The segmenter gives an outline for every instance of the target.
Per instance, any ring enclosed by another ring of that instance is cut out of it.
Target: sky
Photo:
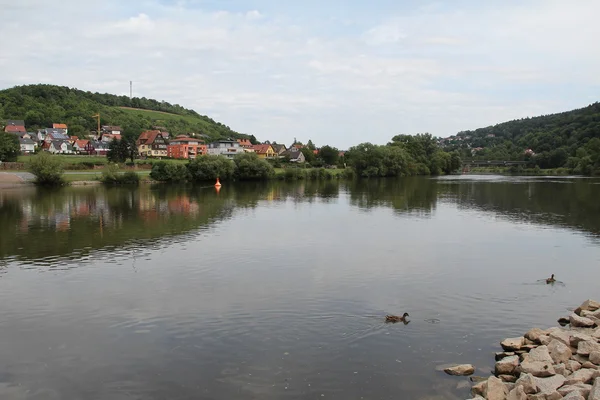
[[[60,0],[0,0],[3,25],[0,35],[0,88],[37,83],[58,84],[85,90],[129,95],[129,80],[133,81],[134,96],[163,100],[196,110],[242,133],[254,134],[258,139],[287,143],[312,140],[316,145],[331,145],[344,149],[362,142],[384,144],[397,134],[429,133],[441,137],[509,120],[581,108],[600,99],[600,53],[598,49],[600,0],[461,0],[449,1],[383,0],[359,1],[355,0],[299,1],[267,0]]]

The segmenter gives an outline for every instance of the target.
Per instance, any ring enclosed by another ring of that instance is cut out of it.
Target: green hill
[[[165,127],[172,135],[194,133],[207,135],[212,139],[231,137],[236,138],[249,137],[232,130],[227,126],[179,105],[150,99],[95,93],[60,86],[39,84],[35,85],[19,86],[0,91],[0,121],[11,119],[24,120],[28,130],[51,127],[53,123],[66,123],[69,127],[69,134],[82,135],[97,128],[97,121],[92,115],[100,113],[101,125],[114,125],[122,127],[124,135],[135,137],[141,132],[156,126]]]
[[[568,168],[577,173],[589,174],[595,171],[600,174],[600,103],[595,103],[586,107],[566,112],[510,121],[472,131],[463,131],[454,136],[439,141],[447,151],[460,150],[462,159],[495,160],[532,160],[541,168]]]

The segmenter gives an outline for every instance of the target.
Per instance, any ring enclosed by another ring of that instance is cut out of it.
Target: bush
[[[306,172],[304,169],[296,168],[290,167],[292,168],[286,168],[284,175],[286,180],[300,180],[305,178],[306,176]]]
[[[62,177],[63,171],[63,165],[59,158],[56,158],[46,152],[42,152],[32,157],[29,163],[29,170],[36,178],[35,183],[39,185],[56,186],[60,186],[66,184]]]
[[[228,180],[233,178],[235,169],[235,163],[225,157],[221,156],[203,155],[191,161],[187,166],[191,181],[199,182],[219,179],[222,180]]]
[[[123,174],[119,173],[119,168],[118,164],[108,164],[103,171],[100,179],[102,183],[109,184],[139,184],[140,178],[138,174],[133,171],[128,171]]]
[[[140,180],[139,176],[136,172],[132,171],[128,171],[120,175],[120,179],[118,183],[125,184],[139,184]]]
[[[11,162],[16,161],[18,156],[20,153],[20,147],[19,140],[17,136],[13,134],[0,132],[0,162]]]
[[[275,173],[273,166],[268,161],[261,159],[254,153],[245,153],[234,157],[235,171],[235,178],[239,180],[265,180],[273,177]]]

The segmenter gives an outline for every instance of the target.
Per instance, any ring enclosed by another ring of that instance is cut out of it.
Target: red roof
[[[255,153],[262,154],[266,154],[268,150],[271,146],[270,144],[261,144],[257,145],[252,145],[251,148],[254,149]]]
[[[5,132],[10,133],[16,133],[21,132],[26,133],[26,130],[24,126],[10,125],[9,125],[5,127]]]
[[[53,123],[53,129],[67,129],[67,125],[62,123]]]
[[[144,144],[149,145],[153,144],[153,143],[158,135],[162,132],[158,130],[153,130],[151,131],[146,131],[141,133],[137,141],[137,145]]]
[[[89,140],[79,139],[80,140],[76,140],[75,145],[80,148],[85,148],[89,142]]]
[[[242,146],[248,146],[248,147],[252,146],[252,144],[249,139],[237,139],[238,143]]]

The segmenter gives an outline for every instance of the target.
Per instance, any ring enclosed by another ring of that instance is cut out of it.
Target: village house
[[[289,161],[295,163],[304,163],[305,161],[305,156],[300,150],[293,148],[289,150],[288,150],[283,153],[282,152],[282,157],[290,158],[289,159]]]
[[[101,133],[104,134],[121,135],[122,130],[120,126],[108,126],[106,125],[101,127]]]
[[[30,154],[35,152],[35,148],[36,146],[34,141],[30,138],[19,138],[20,148],[22,153]]]
[[[208,146],[207,152],[211,155],[224,156],[228,158],[232,158],[239,154],[243,154],[244,150],[236,140],[221,140],[210,143]]]
[[[74,142],[73,147],[74,151],[79,154],[88,154],[86,148],[89,142],[89,140],[83,139],[79,139]]]
[[[257,145],[252,145],[252,147],[251,147],[258,156],[260,158],[264,158],[262,159],[269,158],[267,159],[274,158],[277,156],[277,155],[270,144],[261,144]]]
[[[138,152],[141,157],[167,157],[167,143],[161,132],[157,130],[147,131],[141,133],[136,143],[138,147]]]
[[[115,134],[111,134],[105,133],[107,134],[103,134],[101,138],[101,142],[105,143],[109,143],[113,141],[114,139],[119,140],[121,140],[121,136],[120,134],[116,135]]]
[[[69,133],[68,132],[68,128],[66,124],[62,123],[53,123],[52,129],[61,129],[65,131],[65,134]]]
[[[69,140],[69,138],[65,129],[56,128],[46,128],[44,131],[44,141],[48,142],[48,143],[53,141],[54,140]]]
[[[108,144],[96,141],[89,140],[87,144],[85,144],[84,149],[84,153],[89,155],[106,156],[109,150],[109,146]]]
[[[237,139],[237,140],[241,147],[246,148],[251,148],[252,146],[252,144],[249,139]]]
[[[6,120],[6,125],[4,129],[4,132],[9,133],[26,133],[25,125],[23,120]]]
[[[183,135],[178,135],[175,139],[171,140],[167,148],[167,157],[179,159],[193,159],[201,155],[207,154],[207,147],[202,140]]]
[[[277,156],[281,156],[286,150],[287,152],[287,148],[285,145],[281,144],[271,144],[272,147]]]
[[[69,142],[65,140],[53,140],[50,144],[48,151],[53,154],[72,154],[74,153],[73,148]]]

